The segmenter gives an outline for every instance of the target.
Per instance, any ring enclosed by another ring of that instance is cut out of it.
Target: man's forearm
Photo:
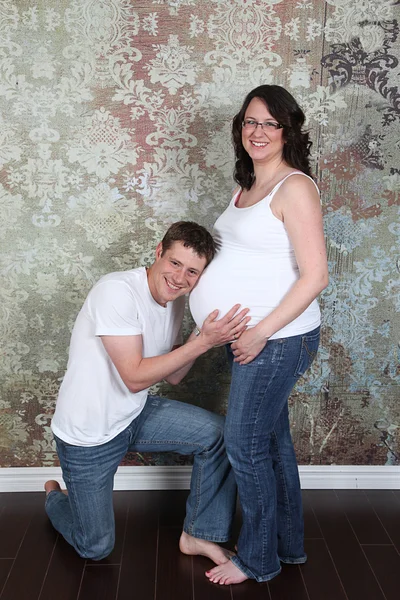
[[[164,378],[167,382],[173,385],[177,385],[186,375],[194,364],[195,360],[191,361],[191,362]],[[193,331],[187,340],[186,339],[185,345],[191,341],[196,339],[196,336]]]
[[[164,379],[174,384],[179,382],[188,372],[198,356],[199,356],[212,347],[198,337],[191,335],[186,344],[166,354],[149,358],[142,358],[137,367],[132,368],[132,372],[129,376],[129,380],[124,382],[131,391],[137,392],[147,388],[154,384],[159,382]]]

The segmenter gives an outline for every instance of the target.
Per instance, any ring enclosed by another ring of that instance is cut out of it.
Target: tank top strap
[[[274,195],[287,178],[288,178],[293,175],[302,175],[306,177],[312,181],[315,186],[318,193],[319,195],[319,189],[317,185],[313,179],[302,171],[293,171],[287,175],[280,181],[278,182],[267,196],[269,201],[271,201]]]

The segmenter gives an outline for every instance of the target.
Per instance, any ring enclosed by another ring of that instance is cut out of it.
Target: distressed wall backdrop
[[[320,355],[307,379],[300,382],[290,404],[294,439],[301,464],[400,464],[399,337],[400,281],[400,185],[399,2],[386,0],[144,0],[0,0],[0,143],[1,329],[0,466],[50,466],[58,464],[49,427],[57,392],[66,364],[71,327],[90,287],[103,273],[151,263],[155,246],[170,222],[190,218],[210,227],[229,201],[233,185],[230,122],[247,92],[263,82],[285,85],[304,107],[313,139],[314,168],[322,193],[331,281],[322,298],[324,325]],[[186,381],[176,389],[162,388],[163,393],[221,412],[226,409],[229,375],[222,350],[216,350],[201,359]],[[131,455],[127,460],[130,464],[176,464],[177,457]]]

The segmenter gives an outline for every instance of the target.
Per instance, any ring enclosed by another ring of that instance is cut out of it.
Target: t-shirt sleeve
[[[126,336],[131,335],[138,335],[142,334],[142,326],[139,319],[137,301],[131,289],[125,282],[108,280],[108,281],[98,283],[91,291],[88,298],[88,307],[90,316],[93,318],[95,329],[95,335],[99,336],[106,335]]]

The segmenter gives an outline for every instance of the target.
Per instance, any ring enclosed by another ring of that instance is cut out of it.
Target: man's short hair
[[[181,242],[186,247],[190,248],[200,257],[206,258],[206,267],[214,257],[216,250],[215,242],[213,238],[206,228],[194,222],[188,221],[180,221],[171,225],[162,239],[162,254],[171,247],[174,242]]]

